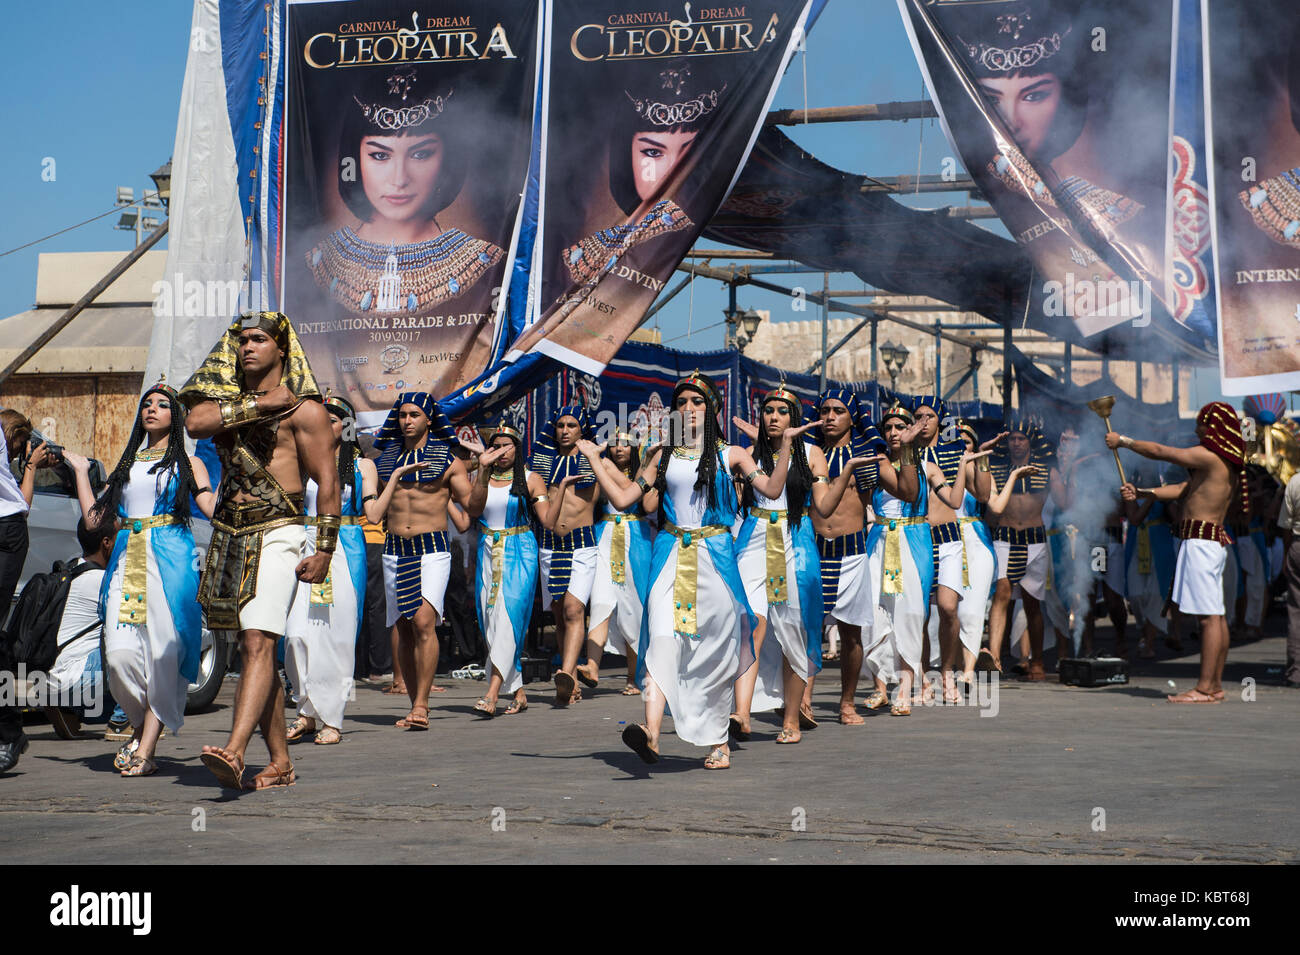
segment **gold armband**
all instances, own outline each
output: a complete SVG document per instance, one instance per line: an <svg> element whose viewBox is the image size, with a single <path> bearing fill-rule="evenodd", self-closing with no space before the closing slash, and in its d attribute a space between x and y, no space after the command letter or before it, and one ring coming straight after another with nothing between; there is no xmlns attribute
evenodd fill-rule
<svg viewBox="0 0 1300 955"><path fill-rule="evenodd" d="M814 478L814 483L821 483L830 484L831 482L830 477L823 475L819 475Z"/></svg>
<svg viewBox="0 0 1300 955"><path fill-rule="evenodd" d="M545 502L549 499L547 494L543 494L537 496L533 498L533 503L541 503Z"/></svg>
<svg viewBox="0 0 1300 955"><path fill-rule="evenodd" d="M339 515L317 515L316 551L332 553L336 550L339 530L341 519Z"/></svg>
<svg viewBox="0 0 1300 955"><path fill-rule="evenodd" d="M976 469L981 472L987 473L991 473L991 467L988 456L980 457L976 462Z"/></svg>
<svg viewBox="0 0 1300 955"><path fill-rule="evenodd" d="M256 419L260 417L255 395L249 395L237 400L220 401L219 406L223 426L228 427L237 426Z"/></svg>
<svg viewBox="0 0 1300 955"><path fill-rule="evenodd" d="M643 496L650 491L651 487L641 474L635 478L635 483L640 490Z"/></svg>
<svg viewBox="0 0 1300 955"><path fill-rule="evenodd" d="M744 476L743 479L746 483L752 485L755 478L763 473L761 469L756 469Z"/></svg>
<svg viewBox="0 0 1300 955"><path fill-rule="evenodd" d="M1119 444L1126 449L1132 449L1135 440L1126 435L1121 435L1119 439Z"/></svg>

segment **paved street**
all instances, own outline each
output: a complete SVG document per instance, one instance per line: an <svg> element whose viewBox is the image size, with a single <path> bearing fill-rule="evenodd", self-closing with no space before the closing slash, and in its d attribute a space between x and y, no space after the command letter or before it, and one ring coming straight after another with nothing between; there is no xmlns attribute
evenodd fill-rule
<svg viewBox="0 0 1300 955"><path fill-rule="evenodd" d="M553 709L549 686L535 686L528 712L484 722L471 713L484 684L439 678L450 691L434 697L429 733L404 732L391 726L407 707L370 684L359 685L340 746L294 746L299 782L288 790L240 794L220 790L197 758L201 745L225 741L235 683L228 681L212 711L189 718L180 736L159 743L159 775L125 780L111 770L112 746L97 738L60 742L46 723L27 726L33 744L14 772L0 777L0 855L10 864L41 862L759 862L1295 862L1300 856L1296 795L1300 790L1300 692L1276 686L1285 641L1273 637L1230 651L1228 701L1218 706L1173 706L1163 701L1170 679L1182 690L1195 680L1195 655L1135 665L1136 679L1127 687L1084 689L1001 681L983 718L978 707L917 707L908 719L873 712L859 728L833 723L839 671L830 665L818 683L815 708L822 725L795 747L772 744L779 725L772 714L756 718L754 738L738 748L729 772L703 771L703 753L666 734L661 764L646 768L618 739L625 721L640 719L640 701L619 696L622 671L607 671L597 692L568 710ZM249 751L251 772L264 766L265 751L256 737ZM1242 679L1257 680L1253 701L1243 701Z"/></svg>

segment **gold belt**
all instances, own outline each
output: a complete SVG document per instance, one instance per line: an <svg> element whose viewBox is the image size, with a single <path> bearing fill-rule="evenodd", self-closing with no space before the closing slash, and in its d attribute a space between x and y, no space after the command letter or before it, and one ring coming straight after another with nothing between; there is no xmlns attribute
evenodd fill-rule
<svg viewBox="0 0 1300 955"><path fill-rule="evenodd" d="M147 552L145 531L151 528L179 524L178 519L170 514L138 518L126 518L122 528L128 532L126 549L123 559L124 570L121 599L118 612L118 623L144 626L147 622L146 586L147 582Z"/></svg>
<svg viewBox="0 0 1300 955"><path fill-rule="evenodd" d="M365 519L361 516L357 515L343 515L338 517L338 526L346 526L361 525ZM319 526L319 517L315 515L310 515L305 518L305 525L311 527Z"/></svg>
<svg viewBox="0 0 1300 955"><path fill-rule="evenodd" d="M782 522L787 519L787 511L752 507L750 512L753 517L766 520L766 531L765 548L767 579L766 584L766 595L769 606L788 603L788 592L783 596L781 592L785 584L785 573L787 563Z"/></svg>
<svg viewBox="0 0 1300 955"><path fill-rule="evenodd" d="M484 534L491 533L491 555L492 579L488 602L488 608L494 607L501 583L504 554L505 538L531 531L531 527L526 525L502 529L485 529Z"/></svg>
<svg viewBox="0 0 1300 955"><path fill-rule="evenodd" d="M901 544L901 526L928 524L927 517L915 517L883 518L877 517L874 523L885 528L885 544L883 568L882 594L900 594L904 592L902 577Z"/></svg>
<svg viewBox="0 0 1300 955"><path fill-rule="evenodd" d="M663 529L679 539L680 543L677 560L677 569L674 583L675 631L688 636L698 636L696 593L698 570L698 541L723 533L729 533L730 528L725 525L711 525L695 529L683 529L670 522L665 522Z"/></svg>
<svg viewBox="0 0 1300 955"><path fill-rule="evenodd" d="M610 554L610 570L612 582L623 585L626 581L626 530L625 523L629 521L638 521L642 519L640 515L630 514L608 514L601 518L603 522L613 523L614 527L612 532Z"/></svg>
<svg viewBox="0 0 1300 955"><path fill-rule="evenodd" d="M306 519L305 515L298 514L260 521L245 523L238 521L232 525L214 518L211 521L212 526L217 530L236 536L267 531L285 526L296 525L304 525Z"/></svg>

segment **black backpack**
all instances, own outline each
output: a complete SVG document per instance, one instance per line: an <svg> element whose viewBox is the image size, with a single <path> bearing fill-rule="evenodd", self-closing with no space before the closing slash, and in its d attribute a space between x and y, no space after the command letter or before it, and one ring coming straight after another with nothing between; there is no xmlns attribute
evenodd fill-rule
<svg viewBox="0 0 1300 955"><path fill-rule="evenodd" d="M58 657L59 649L57 638L71 582L82 573L96 566L90 562L82 560L71 566L56 561L50 573L33 575L23 589L10 617L8 631L5 635L13 665L25 662L29 670L49 671ZM99 625L98 621L82 634Z"/></svg>

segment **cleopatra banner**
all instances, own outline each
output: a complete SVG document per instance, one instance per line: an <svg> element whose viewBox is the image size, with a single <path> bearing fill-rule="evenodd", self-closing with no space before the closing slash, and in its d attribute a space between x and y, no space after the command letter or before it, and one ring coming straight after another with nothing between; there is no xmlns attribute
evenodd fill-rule
<svg viewBox="0 0 1300 955"><path fill-rule="evenodd" d="M1279 0L1259 0L1246 6L1210 3L1202 7L1206 69L1205 109L1210 143L1210 197L1218 314L1221 390L1230 396L1300 388L1300 33L1293 4Z"/></svg>
<svg viewBox="0 0 1300 955"><path fill-rule="evenodd" d="M291 2L287 8L282 267L283 310L293 318L317 379L353 400L365 425L385 413L397 391L427 391L442 396L470 382L493 361L504 307L503 285L516 250L520 198L527 177L541 33L540 4L515 0L354 0L350 2Z"/></svg>
<svg viewBox="0 0 1300 955"><path fill-rule="evenodd" d="M633 330L734 183L756 137L787 62L803 37L810 0L759 0L733 5L631 3L627 0L554 0L547 29L549 58L543 89L539 230L530 283L530 323L506 356L511 361L529 353L546 355L589 374L598 374Z"/></svg>
<svg viewBox="0 0 1300 955"><path fill-rule="evenodd" d="M1173 26L1173 0L897 0L944 129L973 179L1036 266L1030 307L1062 322L1060 332L1088 337L1124 322L1150 323L1152 294L1168 303L1165 277Z"/></svg>

